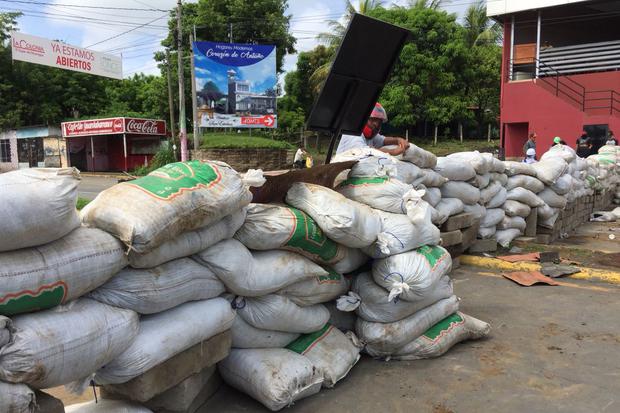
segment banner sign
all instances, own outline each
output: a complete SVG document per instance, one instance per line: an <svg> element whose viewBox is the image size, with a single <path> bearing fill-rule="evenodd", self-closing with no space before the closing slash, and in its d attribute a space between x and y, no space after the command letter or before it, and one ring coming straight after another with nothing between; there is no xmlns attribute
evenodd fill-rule
<svg viewBox="0 0 620 413"><path fill-rule="evenodd" d="M277 128L276 97L276 47L272 45L260 45L208 42L194 42L193 46L198 114L199 118L198 125L202 127L265 128Z"/></svg>
<svg viewBox="0 0 620 413"><path fill-rule="evenodd" d="M117 117L119 118L97 119L66 122L61 123L62 137L71 137L128 133L129 134L152 135L166 135L166 122L162 120Z"/></svg>
<svg viewBox="0 0 620 413"><path fill-rule="evenodd" d="M12 59L69 70L118 79L122 79L122 61L120 57L90 50L47 39L18 32L11 32L11 39Z"/></svg>

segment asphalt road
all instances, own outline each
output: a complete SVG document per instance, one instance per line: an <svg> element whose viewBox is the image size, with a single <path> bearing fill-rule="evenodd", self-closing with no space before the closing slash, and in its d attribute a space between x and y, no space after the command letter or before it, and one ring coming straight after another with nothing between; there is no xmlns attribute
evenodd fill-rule
<svg viewBox="0 0 620 413"><path fill-rule="evenodd" d="M78 196L87 199L91 200L95 198L100 192L118 183L116 177L94 176L86 176L82 175L81 180L78 187Z"/></svg>

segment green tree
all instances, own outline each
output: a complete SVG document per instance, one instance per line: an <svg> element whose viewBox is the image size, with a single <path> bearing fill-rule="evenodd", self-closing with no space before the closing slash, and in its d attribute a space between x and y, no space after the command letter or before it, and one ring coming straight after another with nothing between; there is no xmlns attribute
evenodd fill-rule
<svg viewBox="0 0 620 413"><path fill-rule="evenodd" d="M312 85L310 79L312 75L317 69L330 61L331 57L331 53L329 49L323 45L319 45L311 51L299 53L295 71L288 72L285 77L285 85L284 89L287 96L291 98L284 104L291 103L293 108L300 107L305 116L308 116L318 92Z"/></svg>

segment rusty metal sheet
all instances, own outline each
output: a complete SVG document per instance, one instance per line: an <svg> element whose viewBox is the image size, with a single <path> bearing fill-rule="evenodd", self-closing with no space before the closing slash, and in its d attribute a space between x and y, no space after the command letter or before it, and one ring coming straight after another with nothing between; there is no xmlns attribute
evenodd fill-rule
<svg viewBox="0 0 620 413"><path fill-rule="evenodd" d="M535 253L521 254L513 255L497 256L496 258L506 261L514 263L515 262L538 262L540 257L540 253L536 252Z"/></svg>
<svg viewBox="0 0 620 413"><path fill-rule="evenodd" d="M531 286L540 283L542 283L554 286L560 285L561 284L551 278L546 276L538 271L515 271L517 272L502 273L503 276L523 286Z"/></svg>

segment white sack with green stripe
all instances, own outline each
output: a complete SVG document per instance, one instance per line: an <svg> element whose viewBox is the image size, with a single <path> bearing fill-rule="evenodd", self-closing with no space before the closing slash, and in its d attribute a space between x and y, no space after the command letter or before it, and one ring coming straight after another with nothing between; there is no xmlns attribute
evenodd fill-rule
<svg viewBox="0 0 620 413"><path fill-rule="evenodd" d="M276 292L276 294L286 296L289 300L298 305L303 307L323 303L335 299L349 290L351 279L342 275L328 267L324 267L328 274L315 277L292 284Z"/></svg>

